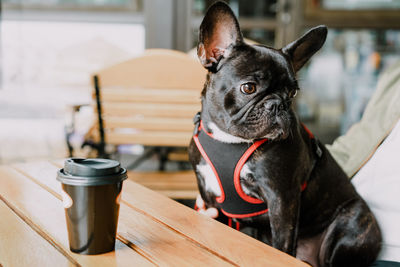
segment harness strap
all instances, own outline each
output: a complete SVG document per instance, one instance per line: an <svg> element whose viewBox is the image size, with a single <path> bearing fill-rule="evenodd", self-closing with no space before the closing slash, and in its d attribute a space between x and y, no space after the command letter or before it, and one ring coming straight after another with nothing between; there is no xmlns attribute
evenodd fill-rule
<svg viewBox="0 0 400 267"><path fill-rule="evenodd" d="M210 167L216 178L220 189L221 195L215 198L220 205L220 211L228 217L239 218L251 217L262 214L267 212L267 206L262 200L251 197L245 194L241 188L240 179L240 171L247 160L256 149L266 141L266 139L257 141L254 143L229 144L218 141L202 127L202 123L198 121L198 134L192 137L203 158Z"/></svg>
<svg viewBox="0 0 400 267"><path fill-rule="evenodd" d="M233 225L233 221L232 217L228 217L228 226L232 228L234 228ZM236 226L235 227L236 230L240 231L241 226L239 222L235 222Z"/></svg>
<svg viewBox="0 0 400 267"><path fill-rule="evenodd" d="M193 138L199 150L203 157L213 170L213 171L217 178L218 182L220 186L222 195L216 198L217 202L222 203L224 202L226 196L219 177L214 165L205 151L203 147L200 142L199 137L201 131L203 135L208 136L211 140L215 140L215 142L219 142L214 139L212 135L206 131L202 125L200 111L195 116L193 120L195 126L193 134ZM250 204L251 203L260 205L264 204L261 200L252 198L243 193L240 184L240 180L234 178L238 178L240 175L240 171L243 166L252 153L255 149L248 149L237 163L237 167L233 176L234 180L233 180L236 191L244 201ZM307 132L312 143L313 149L317 156L312 165L308 178L301 186L301 190L302 192L306 189L308 181L315 167L318 160L322 155L322 151L317 141L311 131L302 123L303 128ZM261 209L261 211L250 214L249 213L241 215L239 214L232 214L225 211L222 207L221 212L228 217L228 225L233 228L233 218L241 218L254 216L262 214L268 212L268 208ZM259 140L256 147L268 140L265 139L263 140ZM236 221L236 225L235 229L240 230L240 223Z"/></svg>

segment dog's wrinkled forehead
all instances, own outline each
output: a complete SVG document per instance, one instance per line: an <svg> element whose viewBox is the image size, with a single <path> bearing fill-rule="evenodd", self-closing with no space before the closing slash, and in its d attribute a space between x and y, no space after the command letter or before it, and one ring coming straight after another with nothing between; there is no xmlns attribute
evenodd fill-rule
<svg viewBox="0 0 400 267"><path fill-rule="evenodd" d="M280 52L274 49L260 45L243 45L241 46L235 47L230 55L222 65L220 69L221 75L225 75L230 72L232 78L236 77L242 81L250 81L267 83L273 80L277 82L282 82L286 80L290 83L296 81L294 71L289 67L291 66L288 62L287 58Z"/></svg>

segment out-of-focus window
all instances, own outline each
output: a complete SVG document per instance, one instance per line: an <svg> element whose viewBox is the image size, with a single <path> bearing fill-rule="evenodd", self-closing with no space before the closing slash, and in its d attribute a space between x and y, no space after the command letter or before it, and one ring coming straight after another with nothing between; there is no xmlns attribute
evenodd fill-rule
<svg viewBox="0 0 400 267"><path fill-rule="evenodd" d="M97 8L103 8L108 10L113 9L115 10L120 9L128 9L132 11L141 11L143 7L143 1L141 0L131 1L133 0L3 0L3 4L5 9L18 8L24 7L30 9L42 9L46 8L57 9L63 9L67 8L72 9L86 9L93 10Z"/></svg>
<svg viewBox="0 0 400 267"><path fill-rule="evenodd" d="M8 162L44 158L61 158L67 155L65 144L64 128L71 118L71 105L87 104L92 101L91 75L99 69L130 59L144 50L145 38L145 31L143 23L143 0L2 0L2 7L0 61L1 67L0 76L0 162ZM76 138L81 138L93 124L94 119L92 108L88 107L80 112L76 119Z"/></svg>
<svg viewBox="0 0 400 267"><path fill-rule="evenodd" d="M321 4L324 9L337 9L348 10L373 9L373 10L380 9L387 9L400 8L400 1L396 0L367 0L369 1L363 0L321 0Z"/></svg>
<svg viewBox="0 0 400 267"><path fill-rule="evenodd" d="M299 79L302 90L297 101L297 109L302 119L311 123L325 136L327 142L332 141L337 135L345 133L351 125L360 120L367 103L375 90L379 74L387 67L400 58L400 30L355 30L329 29L329 33L326 43L319 53L313 57L310 63L300 72Z"/></svg>
<svg viewBox="0 0 400 267"><path fill-rule="evenodd" d="M327 24L329 30L327 40L320 52L313 57L310 63L300 72L299 79L302 89L297 102L297 108L300 115L322 139L323 142L330 143L339 135L344 134L352 125L360 120L370 98L375 91L379 75L382 71L400 58L400 1L394 0L304 0L304 21L305 29L320 24Z"/></svg>
<svg viewBox="0 0 400 267"><path fill-rule="evenodd" d="M1 59L2 69L2 82L0 86L6 99L10 102L15 101L45 102L45 105L58 105L64 102L71 103L86 102L90 101L91 79L91 74L97 70L128 59L144 51L144 30L142 14L143 5L142 0L4 0L3 4L2 36L1 41L2 55ZM21 95L26 96L19 99L12 96ZM66 97L58 99L62 95Z"/></svg>
<svg viewBox="0 0 400 267"><path fill-rule="evenodd" d="M275 38L275 32L277 25L276 21L277 9L277 0L266 1L264 0L231 0L227 1L239 20L240 26L244 37L259 43L266 45L273 46ZM215 1L197 0L193 0L193 17L192 26L194 35L192 39L194 40L193 46L197 45L198 35L198 28L203 16L208 8Z"/></svg>

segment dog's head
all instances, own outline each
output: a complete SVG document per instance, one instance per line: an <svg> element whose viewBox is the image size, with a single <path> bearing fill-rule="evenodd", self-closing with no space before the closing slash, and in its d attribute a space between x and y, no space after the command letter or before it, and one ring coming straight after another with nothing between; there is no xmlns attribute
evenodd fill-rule
<svg viewBox="0 0 400 267"><path fill-rule="evenodd" d="M285 139L289 134L291 125L295 119L291 106L292 100L299 88L296 79L296 73L323 44L326 38L327 29L324 25L312 29L300 38L281 49L276 49L261 45L249 45L244 42L237 19L228 5L222 2L218 2L209 8L200 26L199 41L197 52L202 65L209 70L207 79L202 96L202 116L217 126L220 130L233 136L248 140L263 138L276 139Z"/></svg>

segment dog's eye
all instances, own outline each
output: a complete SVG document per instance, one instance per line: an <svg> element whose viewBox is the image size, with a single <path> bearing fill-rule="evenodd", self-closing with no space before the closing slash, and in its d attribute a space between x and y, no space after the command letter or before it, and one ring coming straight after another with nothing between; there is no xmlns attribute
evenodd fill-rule
<svg viewBox="0 0 400 267"><path fill-rule="evenodd" d="M252 94L256 92L256 85L253 83L245 83L240 86L240 88L241 92L245 94Z"/></svg>

